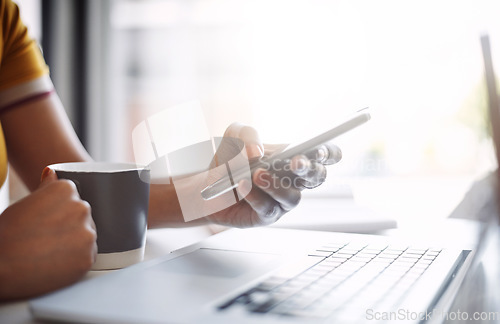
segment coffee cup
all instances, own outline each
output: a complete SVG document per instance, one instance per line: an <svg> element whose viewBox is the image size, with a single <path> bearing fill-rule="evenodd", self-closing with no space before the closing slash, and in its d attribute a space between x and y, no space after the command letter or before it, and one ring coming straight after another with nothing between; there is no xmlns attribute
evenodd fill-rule
<svg viewBox="0 0 500 324"><path fill-rule="evenodd" d="M82 200L86 201L90 204L92 217L96 225L98 253L96 261L91 270L103 270L123 268L143 260L145 246L149 197L149 169L132 164L122 163L94 162L77 162L73 163L61 163L48 166L55 171L59 179L67 179L74 182Z"/></svg>

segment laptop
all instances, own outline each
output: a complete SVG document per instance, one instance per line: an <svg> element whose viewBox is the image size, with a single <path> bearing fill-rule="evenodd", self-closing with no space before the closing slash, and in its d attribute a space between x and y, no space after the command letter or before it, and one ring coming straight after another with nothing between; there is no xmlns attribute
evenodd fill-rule
<svg viewBox="0 0 500 324"><path fill-rule="evenodd" d="M429 245L421 242L410 242L382 236L272 228L230 229L229 230L161 257L82 282L30 301L30 309L36 319L84 323L333 323L350 323L399 321L419 323L437 321L430 315L436 310L443 312L449 308L471 264L477 260L474 248L453 248ZM478 247L482 244L484 231L478 231ZM489 55L489 47L483 46L484 56ZM491 109L498 109L498 105L490 101Z"/></svg>

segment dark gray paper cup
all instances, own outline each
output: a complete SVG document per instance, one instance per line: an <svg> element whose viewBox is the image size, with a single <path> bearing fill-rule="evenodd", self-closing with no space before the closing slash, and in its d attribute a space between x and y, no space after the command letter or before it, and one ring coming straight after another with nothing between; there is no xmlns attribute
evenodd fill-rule
<svg viewBox="0 0 500 324"><path fill-rule="evenodd" d="M78 162L76 163L63 163L48 166L55 171L59 179L67 179L73 181L76 185L81 198L91 205L93 219L96 225L97 233L98 257L92 269L98 270L122 268L143 260L146 236L149 195L149 170L143 167L138 167L134 164L98 162Z"/></svg>

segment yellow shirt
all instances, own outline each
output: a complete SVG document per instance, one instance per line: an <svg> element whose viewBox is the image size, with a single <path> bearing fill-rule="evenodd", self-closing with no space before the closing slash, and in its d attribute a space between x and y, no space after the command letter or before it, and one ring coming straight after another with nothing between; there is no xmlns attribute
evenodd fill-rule
<svg viewBox="0 0 500 324"><path fill-rule="evenodd" d="M28 36L27 29L20 19L19 10L16 4L9 0L0 0L0 17L1 21L0 28L0 110L7 109L11 109L22 102L26 101L48 92L52 91L52 85L48 76L48 68L45 63L42 55L35 41ZM0 186L2 186L7 176L7 153L3 131L0 124Z"/></svg>

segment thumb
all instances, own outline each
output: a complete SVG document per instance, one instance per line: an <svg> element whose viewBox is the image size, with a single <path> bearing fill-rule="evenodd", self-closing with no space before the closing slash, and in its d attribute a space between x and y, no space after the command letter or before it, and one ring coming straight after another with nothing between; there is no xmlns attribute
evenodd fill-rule
<svg viewBox="0 0 500 324"><path fill-rule="evenodd" d="M46 166L42 173L40 187L43 187L57 180L58 180L56 173L54 170Z"/></svg>

